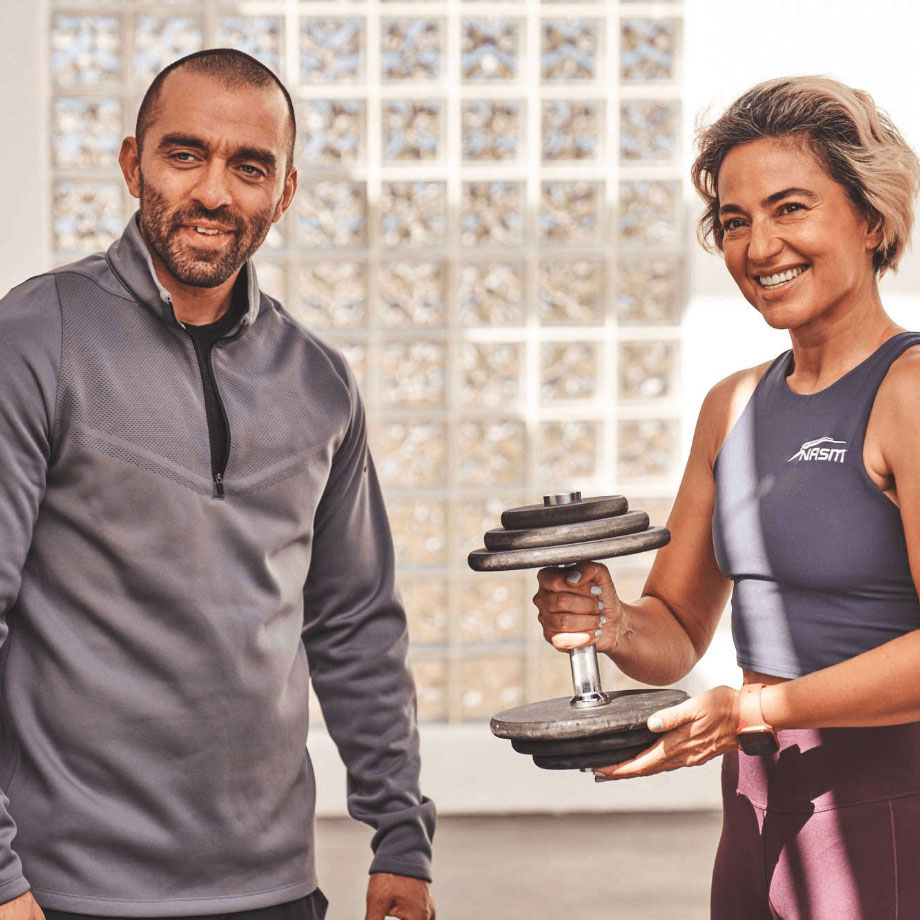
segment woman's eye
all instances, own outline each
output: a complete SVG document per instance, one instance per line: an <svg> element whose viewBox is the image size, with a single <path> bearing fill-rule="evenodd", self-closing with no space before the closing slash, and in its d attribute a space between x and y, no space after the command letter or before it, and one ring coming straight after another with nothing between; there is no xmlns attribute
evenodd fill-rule
<svg viewBox="0 0 920 920"><path fill-rule="evenodd" d="M724 232L730 232L743 226L743 220L736 218L723 221L722 226Z"/></svg>
<svg viewBox="0 0 920 920"><path fill-rule="evenodd" d="M780 214L789 214L805 209L802 204L794 202L787 202L780 206L779 211Z"/></svg>

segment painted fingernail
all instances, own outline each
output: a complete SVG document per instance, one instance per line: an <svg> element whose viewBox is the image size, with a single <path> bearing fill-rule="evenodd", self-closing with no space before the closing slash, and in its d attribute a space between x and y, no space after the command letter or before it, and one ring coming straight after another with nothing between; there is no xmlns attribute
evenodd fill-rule
<svg viewBox="0 0 920 920"><path fill-rule="evenodd" d="M599 621L602 626L607 622L606 617L602 616L601 616Z"/></svg>
<svg viewBox="0 0 920 920"><path fill-rule="evenodd" d="M600 586L595 585L590 588L590 593L595 596L602 595L602 590Z"/></svg>
<svg viewBox="0 0 920 920"><path fill-rule="evenodd" d="M614 778L599 773L595 773L595 782L600 783L610 781Z"/></svg>
<svg viewBox="0 0 920 920"><path fill-rule="evenodd" d="M576 570L567 575L565 580L571 584L576 584L580 581L582 576L581 572Z"/></svg>
<svg viewBox="0 0 920 920"><path fill-rule="evenodd" d="M663 722L661 718L657 715L653 715L648 719L647 724L649 730L654 731L660 731L663 727Z"/></svg>
<svg viewBox="0 0 920 920"><path fill-rule="evenodd" d="M605 607L604 603L602 601L598 601L598 610L600 611L604 611Z"/></svg>
<svg viewBox="0 0 920 920"><path fill-rule="evenodd" d="M602 629L599 629L595 630L594 635L596 638L601 636L603 632L603 630Z"/></svg>

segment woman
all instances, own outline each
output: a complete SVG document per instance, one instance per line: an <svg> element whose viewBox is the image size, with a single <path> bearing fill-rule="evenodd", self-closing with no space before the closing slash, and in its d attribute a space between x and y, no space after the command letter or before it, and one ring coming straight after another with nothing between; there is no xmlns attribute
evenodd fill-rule
<svg viewBox="0 0 920 920"><path fill-rule="evenodd" d="M546 639L562 650L593 642L629 676L649 684L671 684L685 675L705 651L731 590L733 635L744 676L742 691L720 686L652 717L648 726L662 738L631 762L598 770L598 779L632 778L723 757L724 826L713 878L712 916L721 920L779 917L849 920L920 916L920 673L920 334L904 333L883 310L876 278L895 266L909 238L920 169L915 155L868 95L826 78L772 80L751 89L700 135L700 151L691 175L707 206L699 228L705 245L711 237L743 295L771 326L788 330L793 348L771 363L739 372L713 387L702 407L684 476L669 520L672 542L658 553L640 601L623 603L603 565L586 563L575 572L543 569L535 601Z"/></svg>

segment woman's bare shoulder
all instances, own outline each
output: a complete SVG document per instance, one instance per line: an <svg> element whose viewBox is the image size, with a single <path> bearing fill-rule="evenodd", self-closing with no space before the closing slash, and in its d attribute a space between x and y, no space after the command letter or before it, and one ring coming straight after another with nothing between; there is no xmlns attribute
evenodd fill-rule
<svg viewBox="0 0 920 920"><path fill-rule="evenodd" d="M701 438L702 444L710 463L713 463L720 448L751 398L757 385L772 363L768 361L756 366L737 371L715 384L709 391L702 404L697 427L697 436Z"/></svg>

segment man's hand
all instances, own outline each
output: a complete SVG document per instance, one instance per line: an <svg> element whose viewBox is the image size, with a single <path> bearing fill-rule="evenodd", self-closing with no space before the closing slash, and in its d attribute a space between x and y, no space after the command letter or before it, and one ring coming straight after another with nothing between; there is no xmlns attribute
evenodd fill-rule
<svg viewBox="0 0 920 920"><path fill-rule="evenodd" d="M370 876L367 893L367 906L365 920L382 920L386 917L393 917L402 920L435 920L435 909L431 896L429 883L419 879L386 873L375 873ZM15 920L27 920L23 917ZM7 920L3 916L0 920Z"/></svg>
<svg viewBox="0 0 920 920"><path fill-rule="evenodd" d="M45 920L44 914L30 890L22 895L10 901L0 904L0 920Z"/></svg>

